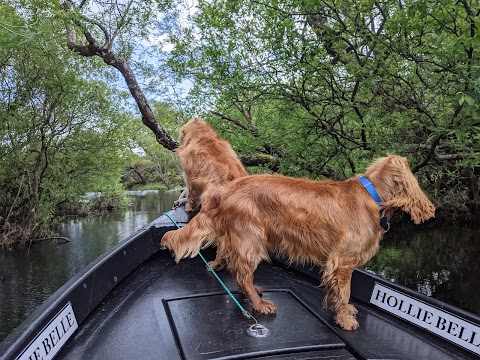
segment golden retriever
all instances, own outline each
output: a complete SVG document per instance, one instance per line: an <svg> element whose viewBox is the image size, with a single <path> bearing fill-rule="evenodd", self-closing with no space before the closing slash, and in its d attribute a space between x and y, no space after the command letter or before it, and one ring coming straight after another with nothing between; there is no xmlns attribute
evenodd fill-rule
<svg viewBox="0 0 480 360"><path fill-rule="evenodd" d="M214 192L232 180L249 175L228 142L221 139L217 133L213 130L207 122L199 118L193 118L181 128L180 135L180 145L175 151L180 159L184 172L184 177L187 189L187 203L184 209L188 212L198 211L201 205Z"/></svg>
<svg viewBox="0 0 480 360"><path fill-rule="evenodd" d="M367 169L364 175L373 185L382 201L377 203L356 176L345 181L316 181L292 178L278 175L253 175L238 179L225 186L222 193L210 197L197 215L182 229L165 233L161 243L175 252L176 260L189 256L194 258L202 247L215 242L218 254L226 261L227 268L256 311L267 314L276 312L276 307L272 302L260 297L253 283L253 273L261 261L269 259L269 251L287 256L290 261L302 264L311 262L323 268L322 283L324 291L324 306L333 308L335 321L342 329L355 330L359 325L356 319L357 309L349 303L351 277L355 268L364 264L377 252L385 230L380 226L381 218L390 219L397 208L408 212L415 224L434 218L435 208L419 186L405 158L392 155L376 160Z"/></svg>
<svg viewBox="0 0 480 360"><path fill-rule="evenodd" d="M227 141L221 139L217 133L213 130L207 122L199 118L192 118L180 129L180 145L175 151L181 162L184 173L184 178L186 185L186 200L185 211L192 212L198 211L203 203L213 194L220 191L223 186L235 179L249 175L248 174L237 155ZM218 258L209 264L217 270L223 267L222 259Z"/></svg>

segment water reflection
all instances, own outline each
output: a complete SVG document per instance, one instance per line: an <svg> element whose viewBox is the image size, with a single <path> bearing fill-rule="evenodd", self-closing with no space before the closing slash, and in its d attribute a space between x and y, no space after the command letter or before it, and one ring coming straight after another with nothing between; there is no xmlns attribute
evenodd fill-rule
<svg viewBox="0 0 480 360"><path fill-rule="evenodd" d="M75 274L106 251L171 208L173 203L179 196L178 192L138 191L132 193L132 205L125 210L92 217L73 219L61 224L59 231L61 235L70 238L72 242L65 244L50 244L46 243L33 245L29 248L22 248L10 252L0 251L0 342L40 304Z"/></svg>
<svg viewBox="0 0 480 360"><path fill-rule="evenodd" d="M480 283L480 263L478 259L480 255L480 227L475 227L443 225L428 229L420 227L406 226L392 229L385 237L381 244L381 248L377 255L365 265L366 269L374 272L381 276L420 292L461 308L480 315L480 294L478 290Z"/></svg>

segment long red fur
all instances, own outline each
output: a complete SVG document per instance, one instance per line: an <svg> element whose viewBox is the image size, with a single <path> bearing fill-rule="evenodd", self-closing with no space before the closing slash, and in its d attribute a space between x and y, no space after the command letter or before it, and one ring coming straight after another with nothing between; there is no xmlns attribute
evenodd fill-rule
<svg viewBox="0 0 480 360"><path fill-rule="evenodd" d="M185 228L165 233L161 243L175 252L176 260L189 256L194 257L202 247L215 243L218 253L225 261L228 269L241 289L251 302L254 309L263 313L274 313L277 309L272 302L260 297L253 283L253 273L261 261L269 259L269 252L286 255L291 262L316 264L323 268L322 283L324 291L324 305L333 309L336 323L346 330L356 329L359 325L356 319L357 309L349 303L351 277L354 269L368 261L378 250L384 231L380 225L379 206L355 177L342 182L328 180L316 181L286 177L278 175L252 175L235 180L224 187L221 193L213 195L208 199L197 216ZM401 209L410 214L413 221L418 224L434 216L435 208L420 188L405 158L393 155L375 160L367 169L365 175L374 185L383 201L386 216L389 220L396 209Z"/></svg>
<svg viewBox="0 0 480 360"><path fill-rule="evenodd" d="M203 205L210 196L220 191L224 185L238 178L249 175L246 171L235 152L227 141L221 139L219 135L215 132L207 122L199 118L192 118L180 129L180 145L175 151L179 158L183 167L185 184L187 189L186 194L187 202L184 209L188 212L196 212ZM215 260L210 262L210 266L216 270L223 268L225 264L221 257L217 256Z"/></svg>
<svg viewBox="0 0 480 360"><path fill-rule="evenodd" d="M213 130L207 122L199 118L192 118L180 129L180 145L175 151L180 159L184 172L184 178L187 189L187 203L185 208L187 212L191 212L198 211L200 207L211 194L217 192L222 186L235 179L248 175L248 174L232 148L228 142L221 139L217 133Z"/></svg>

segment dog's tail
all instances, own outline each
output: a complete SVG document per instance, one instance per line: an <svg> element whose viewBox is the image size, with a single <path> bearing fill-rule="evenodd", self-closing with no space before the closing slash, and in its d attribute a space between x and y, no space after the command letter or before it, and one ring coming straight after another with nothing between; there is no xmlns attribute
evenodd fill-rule
<svg viewBox="0 0 480 360"><path fill-rule="evenodd" d="M220 203L220 194L215 194L210 197L202 207L201 211L185 226L183 228L165 233L161 241L161 244L172 250L175 254L175 259L177 262L181 259L187 257L195 257L202 248L209 246L214 242L216 238L215 229L213 225L214 218Z"/></svg>

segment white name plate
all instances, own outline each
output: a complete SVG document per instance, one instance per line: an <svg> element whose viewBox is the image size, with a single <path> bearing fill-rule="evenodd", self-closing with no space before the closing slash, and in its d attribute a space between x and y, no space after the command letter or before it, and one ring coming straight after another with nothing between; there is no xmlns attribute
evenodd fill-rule
<svg viewBox="0 0 480 360"><path fill-rule="evenodd" d="M369 302L386 311L427 330L464 348L469 350L474 353L480 355L480 327L464 319L415 299L412 297L389 288L376 282Z"/></svg>
<svg viewBox="0 0 480 360"><path fill-rule="evenodd" d="M68 302L64 307L44 328L27 347L17 359L18 360L49 360L54 358L54 357L78 327L77 321L70 302Z"/></svg>

